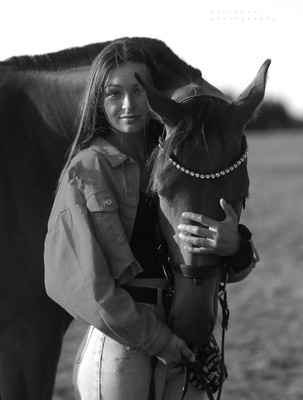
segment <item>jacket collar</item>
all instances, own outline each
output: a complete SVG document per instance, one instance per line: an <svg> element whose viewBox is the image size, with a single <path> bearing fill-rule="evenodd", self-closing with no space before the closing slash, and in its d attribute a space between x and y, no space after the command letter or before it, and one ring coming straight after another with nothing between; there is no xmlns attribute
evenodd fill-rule
<svg viewBox="0 0 303 400"><path fill-rule="evenodd" d="M111 144L103 138L98 138L92 143L91 148L103 154L103 155L111 165L113 167L115 167L127 160L127 159L132 160L129 156L123 153L117 148Z"/></svg>

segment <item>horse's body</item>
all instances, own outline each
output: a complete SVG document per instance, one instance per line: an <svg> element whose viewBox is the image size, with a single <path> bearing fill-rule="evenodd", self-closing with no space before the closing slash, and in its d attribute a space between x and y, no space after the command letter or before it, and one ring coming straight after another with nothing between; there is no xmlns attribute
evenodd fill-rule
<svg viewBox="0 0 303 400"><path fill-rule="evenodd" d="M15 57L0 63L0 179L2 188L0 200L0 280L1 284L0 301L0 400L51 400L57 362L60 354L62 338L71 318L57 305L47 297L44 286L43 253L47 222L53 200L58 177L64 162L64 156L76 131L78 107L88 71L93 59L109 42L105 42L88 46L35 57ZM157 40L142 38L134 38L142 45L148 49L155 60L160 72L158 88L170 95L176 88L194 80L200 81L201 73L178 58L164 43Z"/></svg>
<svg viewBox="0 0 303 400"><path fill-rule="evenodd" d="M44 72L16 70L12 67L0 66L0 147L1 179L0 220L1 261L0 278L1 285L0 304L0 400L34 399L41 400L50 399L54 383L55 373L61 346L62 337L70 319L64 311L47 297L44 287L43 258L44 241L48 216L52 203L56 183L68 142L68 135L73 135L73 122L75 107L70 110L69 102L73 97L73 90L64 93L65 84L60 90L60 83L53 83L55 74ZM56 109L56 90L60 92L60 101Z"/></svg>
<svg viewBox="0 0 303 400"><path fill-rule="evenodd" d="M16 57L0 63L0 178L2 189L0 200L0 280L1 284L0 305L0 400L51 400L57 364L61 348L62 338L71 318L57 305L46 296L44 285L43 254L43 246L47 223L59 174L63 165L64 155L75 134L78 108L89 67L93 59L108 42L46 55L31 57ZM160 72L158 88L170 97L177 88L194 82L211 89L209 84L202 79L200 71L190 66L180 59L162 42L152 39L134 38L148 49L155 60ZM214 299L215 283L203 297ZM206 332L212 330L214 313L212 310L206 318L211 325ZM192 206L198 212L193 203L181 205L187 210ZM172 230L163 223L163 230ZM168 246L176 246L173 240ZM206 206L200 211L207 212ZM217 216L217 206L216 211L212 216ZM220 152L224 150L221 145ZM183 195L178 197L185 199Z"/></svg>

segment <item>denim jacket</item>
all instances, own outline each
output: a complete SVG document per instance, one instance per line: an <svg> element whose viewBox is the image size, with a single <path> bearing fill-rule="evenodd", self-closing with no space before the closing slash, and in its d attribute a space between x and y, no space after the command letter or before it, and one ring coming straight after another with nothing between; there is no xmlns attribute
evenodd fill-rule
<svg viewBox="0 0 303 400"><path fill-rule="evenodd" d="M45 284L48 295L70 313L74 318L92 325L118 342L155 356L166 346L172 335L170 328L156 317L155 313L143 304L136 303L126 291L119 286L133 279L142 269L132 254L129 243L135 219L139 197L140 170L137 164L103 139L98 139L94 144L74 157L59 187L49 219L44 253L45 271Z"/></svg>

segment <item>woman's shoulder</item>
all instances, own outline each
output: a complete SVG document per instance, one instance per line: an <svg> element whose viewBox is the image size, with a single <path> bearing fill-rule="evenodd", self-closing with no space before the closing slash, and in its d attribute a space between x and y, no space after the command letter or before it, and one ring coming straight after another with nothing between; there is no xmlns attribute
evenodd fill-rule
<svg viewBox="0 0 303 400"><path fill-rule="evenodd" d="M91 170L102 170L102 167L110 165L110 166L114 167L126 160L128 158L125 154L121 153L118 149L104 139L103 138L99 138L92 143L89 147L79 152L73 159L70 165L71 168L79 167Z"/></svg>
<svg viewBox="0 0 303 400"><path fill-rule="evenodd" d="M96 165L98 165L97 160L101 160L105 157L101 154L103 153L98 152L92 147L91 146L87 148L82 150L74 156L70 163L69 168L70 169L75 169L79 170L84 169L88 170L87 169L91 170L96 168Z"/></svg>
<svg viewBox="0 0 303 400"><path fill-rule="evenodd" d="M117 180L117 165L121 163L125 160L125 156L112 146L108 146L106 142L100 140L93 143L87 148L79 152L72 160L67 171L67 175L66 179L68 185L74 187L87 197L90 193L94 193L100 191L108 191L109 186L113 186L112 182Z"/></svg>
<svg viewBox="0 0 303 400"><path fill-rule="evenodd" d="M72 160L67 171L67 176L66 178L68 186L74 187L76 188L85 195L89 192L94 191L100 190L99 187L104 186L105 180L104 173L107 168L106 163L107 163L105 157L94 149L90 147L86 149L79 152Z"/></svg>

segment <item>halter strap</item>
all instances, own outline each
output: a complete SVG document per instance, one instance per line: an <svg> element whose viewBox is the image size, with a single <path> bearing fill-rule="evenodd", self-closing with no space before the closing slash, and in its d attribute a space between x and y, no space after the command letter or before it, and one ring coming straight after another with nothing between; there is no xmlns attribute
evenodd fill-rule
<svg viewBox="0 0 303 400"><path fill-rule="evenodd" d="M193 99L197 97L210 97L224 101L226 103L231 103L231 99L230 99L223 93L215 87L207 82L208 81L203 80L202 84L190 84L184 87L177 89L172 96L172 99L179 103L184 103Z"/></svg>
<svg viewBox="0 0 303 400"><path fill-rule="evenodd" d="M201 266L197 266L182 264L177 263L171 259L170 260L170 266L176 271L184 276L184 277L194 279L194 280L198 279L202 280L204 279L208 279L217 276L219 272L219 268L223 268L224 264L225 263L221 263L213 265Z"/></svg>

